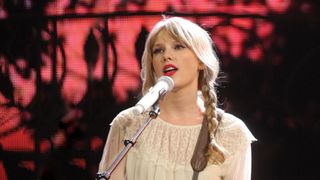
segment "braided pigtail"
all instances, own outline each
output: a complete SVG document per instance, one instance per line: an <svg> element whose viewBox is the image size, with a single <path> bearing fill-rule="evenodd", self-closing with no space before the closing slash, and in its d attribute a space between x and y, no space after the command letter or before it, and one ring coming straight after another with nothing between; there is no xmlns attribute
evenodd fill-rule
<svg viewBox="0 0 320 180"><path fill-rule="evenodd" d="M214 89L213 84L212 86L209 80L207 80L204 76L203 80L205 83L200 83L203 85L200 85L201 90L204 103L205 110L204 115L204 119L208 121L208 129L210 137L210 141L209 143L208 150L209 162L215 164L220 164L224 162L225 160L224 152L222 147L218 145L215 139L215 132L218 126L218 116L216 111L217 97L216 93Z"/></svg>

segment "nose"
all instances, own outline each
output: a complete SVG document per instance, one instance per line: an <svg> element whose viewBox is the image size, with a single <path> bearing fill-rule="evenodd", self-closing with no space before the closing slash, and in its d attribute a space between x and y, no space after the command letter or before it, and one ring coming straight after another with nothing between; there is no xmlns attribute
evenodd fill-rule
<svg viewBox="0 0 320 180"><path fill-rule="evenodd" d="M171 51L169 50L165 50L163 54L163 60L164 62L171 61L173 57L173 55Z"/></svg>

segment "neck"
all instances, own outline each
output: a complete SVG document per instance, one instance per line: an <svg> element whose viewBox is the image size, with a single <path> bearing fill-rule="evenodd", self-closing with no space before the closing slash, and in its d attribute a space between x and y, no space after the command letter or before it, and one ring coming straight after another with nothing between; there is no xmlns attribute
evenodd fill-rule
<svg viewBox="0 0 320 180"><path fill-rule="evenodd" d="M200 109L197 103L197 91L195 90L187 91L172 91L165 96L160 102L160 117L164 120L174 124L181 125L189 125L200 124L202 121L202 114Z"/></svg>

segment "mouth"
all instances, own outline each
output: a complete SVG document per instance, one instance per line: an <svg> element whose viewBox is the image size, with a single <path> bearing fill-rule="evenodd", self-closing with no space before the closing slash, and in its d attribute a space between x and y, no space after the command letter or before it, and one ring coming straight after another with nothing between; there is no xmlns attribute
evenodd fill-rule
<svg viewBox="0 0 320 180"><path fill-rule="evenodd" d="M173 75L177 72L178 68L175 66L171 64L168 64L164 66L163 70L163 74L166 76L172 76Z"/></svg>

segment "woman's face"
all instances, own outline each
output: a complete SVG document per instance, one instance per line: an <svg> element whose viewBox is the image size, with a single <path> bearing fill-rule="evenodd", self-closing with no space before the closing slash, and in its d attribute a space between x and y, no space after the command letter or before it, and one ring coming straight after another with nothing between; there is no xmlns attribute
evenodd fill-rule
<svg viewBox="0 0 320 180"><path fill-rule="evenodd" d="M192 50L190 49L184 44L180 42L175 39L166 31L162 30L158 35L152 48L152 56L153 54L152 64L157 78L164 76L169 76L173 79L175 84L173 89L177 89L185 87L191 87L197 90L198 84L198 71L203 68L201 64L200 66L200 62Z"/></svg>

